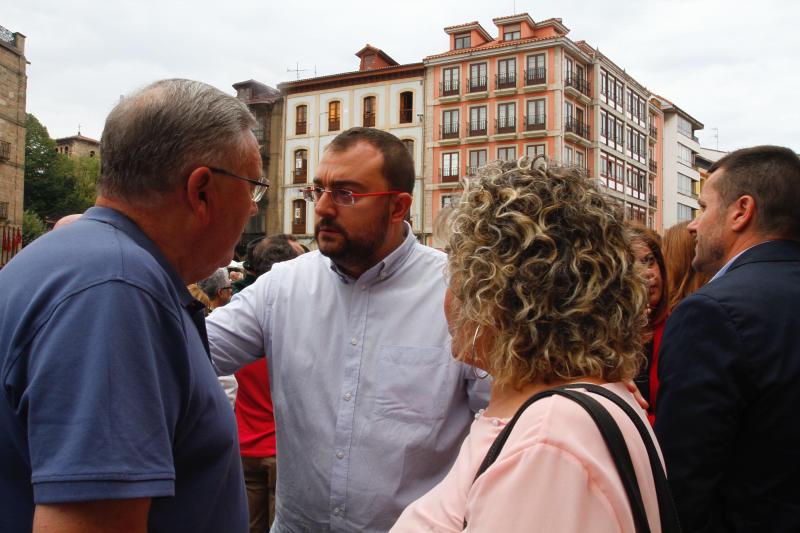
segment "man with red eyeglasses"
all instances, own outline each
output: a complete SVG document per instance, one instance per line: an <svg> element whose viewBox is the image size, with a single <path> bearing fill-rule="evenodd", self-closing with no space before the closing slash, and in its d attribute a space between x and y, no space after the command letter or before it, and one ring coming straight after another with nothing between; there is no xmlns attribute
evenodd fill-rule
<svg viewBox="0 0 800 533"><path fill-rule="evenodd" d="M219 373L229 373L254 360L253 354L266 354L277 427L278 476L276 516L272 531L388 531L405 506L435 485L447 473L476 411L487 403L488 382L478 380L471 368L450 358L450 342L443 311L445 254L418 243L406 219L411 203L415 177L414 163L405 145L391 134L371 128L353 128L337 136L325 150L312 185L303 194L315 207L315 234L319 250L279 264L209 317L208 330L212 356Z"/></svg>

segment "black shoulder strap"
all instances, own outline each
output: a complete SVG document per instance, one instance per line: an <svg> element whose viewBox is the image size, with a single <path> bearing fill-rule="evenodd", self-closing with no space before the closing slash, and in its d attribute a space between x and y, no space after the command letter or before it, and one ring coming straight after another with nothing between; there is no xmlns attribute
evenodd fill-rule
<svg viewBox="0 0 800 533"><path fill-rule="evenodd" d="M640 491L628 449L618 425L603 406L588 395L569 389L586 386L582 384L558 387L536 394L526 401L515 414L493 443L479 468L475 480L496 460L514 426L524 411L537 400L554 395L558 395L568 398L582 406L594 420L606 443L619 473L630 504L637 532L649 532L650 530ZM662 529L666 532L680 531L679 527L675 529ZM663 527L665 517L662 512L661 520ZM663 471L659 462L658 467L663 476ZM464 519L464 529L468 525ZM626 414L632 414L625 409ZM661 507L661 498L658 503Z"/></svg>

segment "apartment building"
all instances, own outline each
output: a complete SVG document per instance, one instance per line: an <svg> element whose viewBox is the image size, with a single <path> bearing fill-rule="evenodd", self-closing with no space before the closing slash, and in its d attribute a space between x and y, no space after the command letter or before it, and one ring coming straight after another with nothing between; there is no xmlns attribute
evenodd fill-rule
<svg viewBox="0 0 800 533"><path fill-rule="evenodd" d="M626 216L661 231L663 224L659 211L662 184L665 138L658 134L665 124L672 125L672 111L652 100L650 91L609 58L584 41L574 41L568 37L569 30L558 17L536 22L526 13L493 19L495 30L493 36L476 21L444 28L450 43L449 51L425 57L426 137L426 208L430 210L424 220L431 221L460 191L459 181L492 159L513 160L523 156L543 155L555 162L584 168L589 177L597 180L622 208ZM424 227L427 234L433 225Z"/></svg>
<svg viewBox="0 0 800 533"><path fill-rule="evenodd" d="M237 98L243 101L256 119L257 123L253 131L258 142L262 163L262 175L267 177L271 186L258 205L258 213L249 219L242 237L242 242L248 242L254 238L283 232L279 208L283 199L279 196L280 188L277 184L281 183L283 173L282 169L283 161L281 148L283 133L283 97L279 91L253 79L233 84Z"/></svg>
<svg viewBox="0 0 800 533"><path fill-rule="evenodd" d="M415 162L416 182L410 220L414 232L419 235L424 225L422 204L423 174L423 82L425 70L422 63L401 65L380 49L368 44L355 54L359 59L359 69L354 71L279 84L279 88L285 95L283 159L283 171L279 179L280 216L284 232L296 235L300 241L310 244L313 239L313 206L304 201L301 189L311 183L324 150L334 137L346 129L356 126L375 127L392 133L405 143Z"/></svg>
<svg viewBox="0 0 800 533"><path fill-rule="evenodd" d="M2 239L0 246L0 268L10 260L21 247L21 230L23 215L23 197L25 150L26 91L27 85L25 49L25 36L0 26L0 104L0 232Z"/></svg>

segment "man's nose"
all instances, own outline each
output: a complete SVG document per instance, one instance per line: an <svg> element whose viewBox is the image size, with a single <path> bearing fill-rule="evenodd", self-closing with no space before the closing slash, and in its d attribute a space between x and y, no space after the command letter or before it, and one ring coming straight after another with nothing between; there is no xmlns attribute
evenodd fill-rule
<svg viewBox="0 0 800 533"><path fill-rule="evenodd" d="M250 208L249 215L251 217L257 214L258 212L258 207L256 203L256 202L251 200L250 204Z"/></svg>
<svg viewBox="0 0 800 533"><path fill-rule="evenodd" d="M333 201L332 194L326 191L316 200L314 208L316 216L322 216L326 215L335 214L336 210L335 204Z"/></svg>

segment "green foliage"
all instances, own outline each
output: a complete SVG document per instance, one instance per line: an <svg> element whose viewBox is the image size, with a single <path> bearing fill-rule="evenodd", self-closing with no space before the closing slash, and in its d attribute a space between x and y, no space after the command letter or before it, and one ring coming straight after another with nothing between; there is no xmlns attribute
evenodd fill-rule
<svg viewBox="0 0 800 533"><path fill-rule="evenodd" d="M51 139L47 130L33 115L28 114L26 122L27 131L26 138L26 158L24 200L25 208L33 211L42 219L56 220L67 214L81 213L93 205L96 198L95 187L100 171L100 162L98 158L78 157L73 158L57 153L55 142Z"/></svg>
<svg viewBox="0 0 800 533"><path fill-rule="evenodd" d="M25 246L47 231L44 221L33 211L29 209L26 209L23 214L22 235L22 245Z"/></svg>

